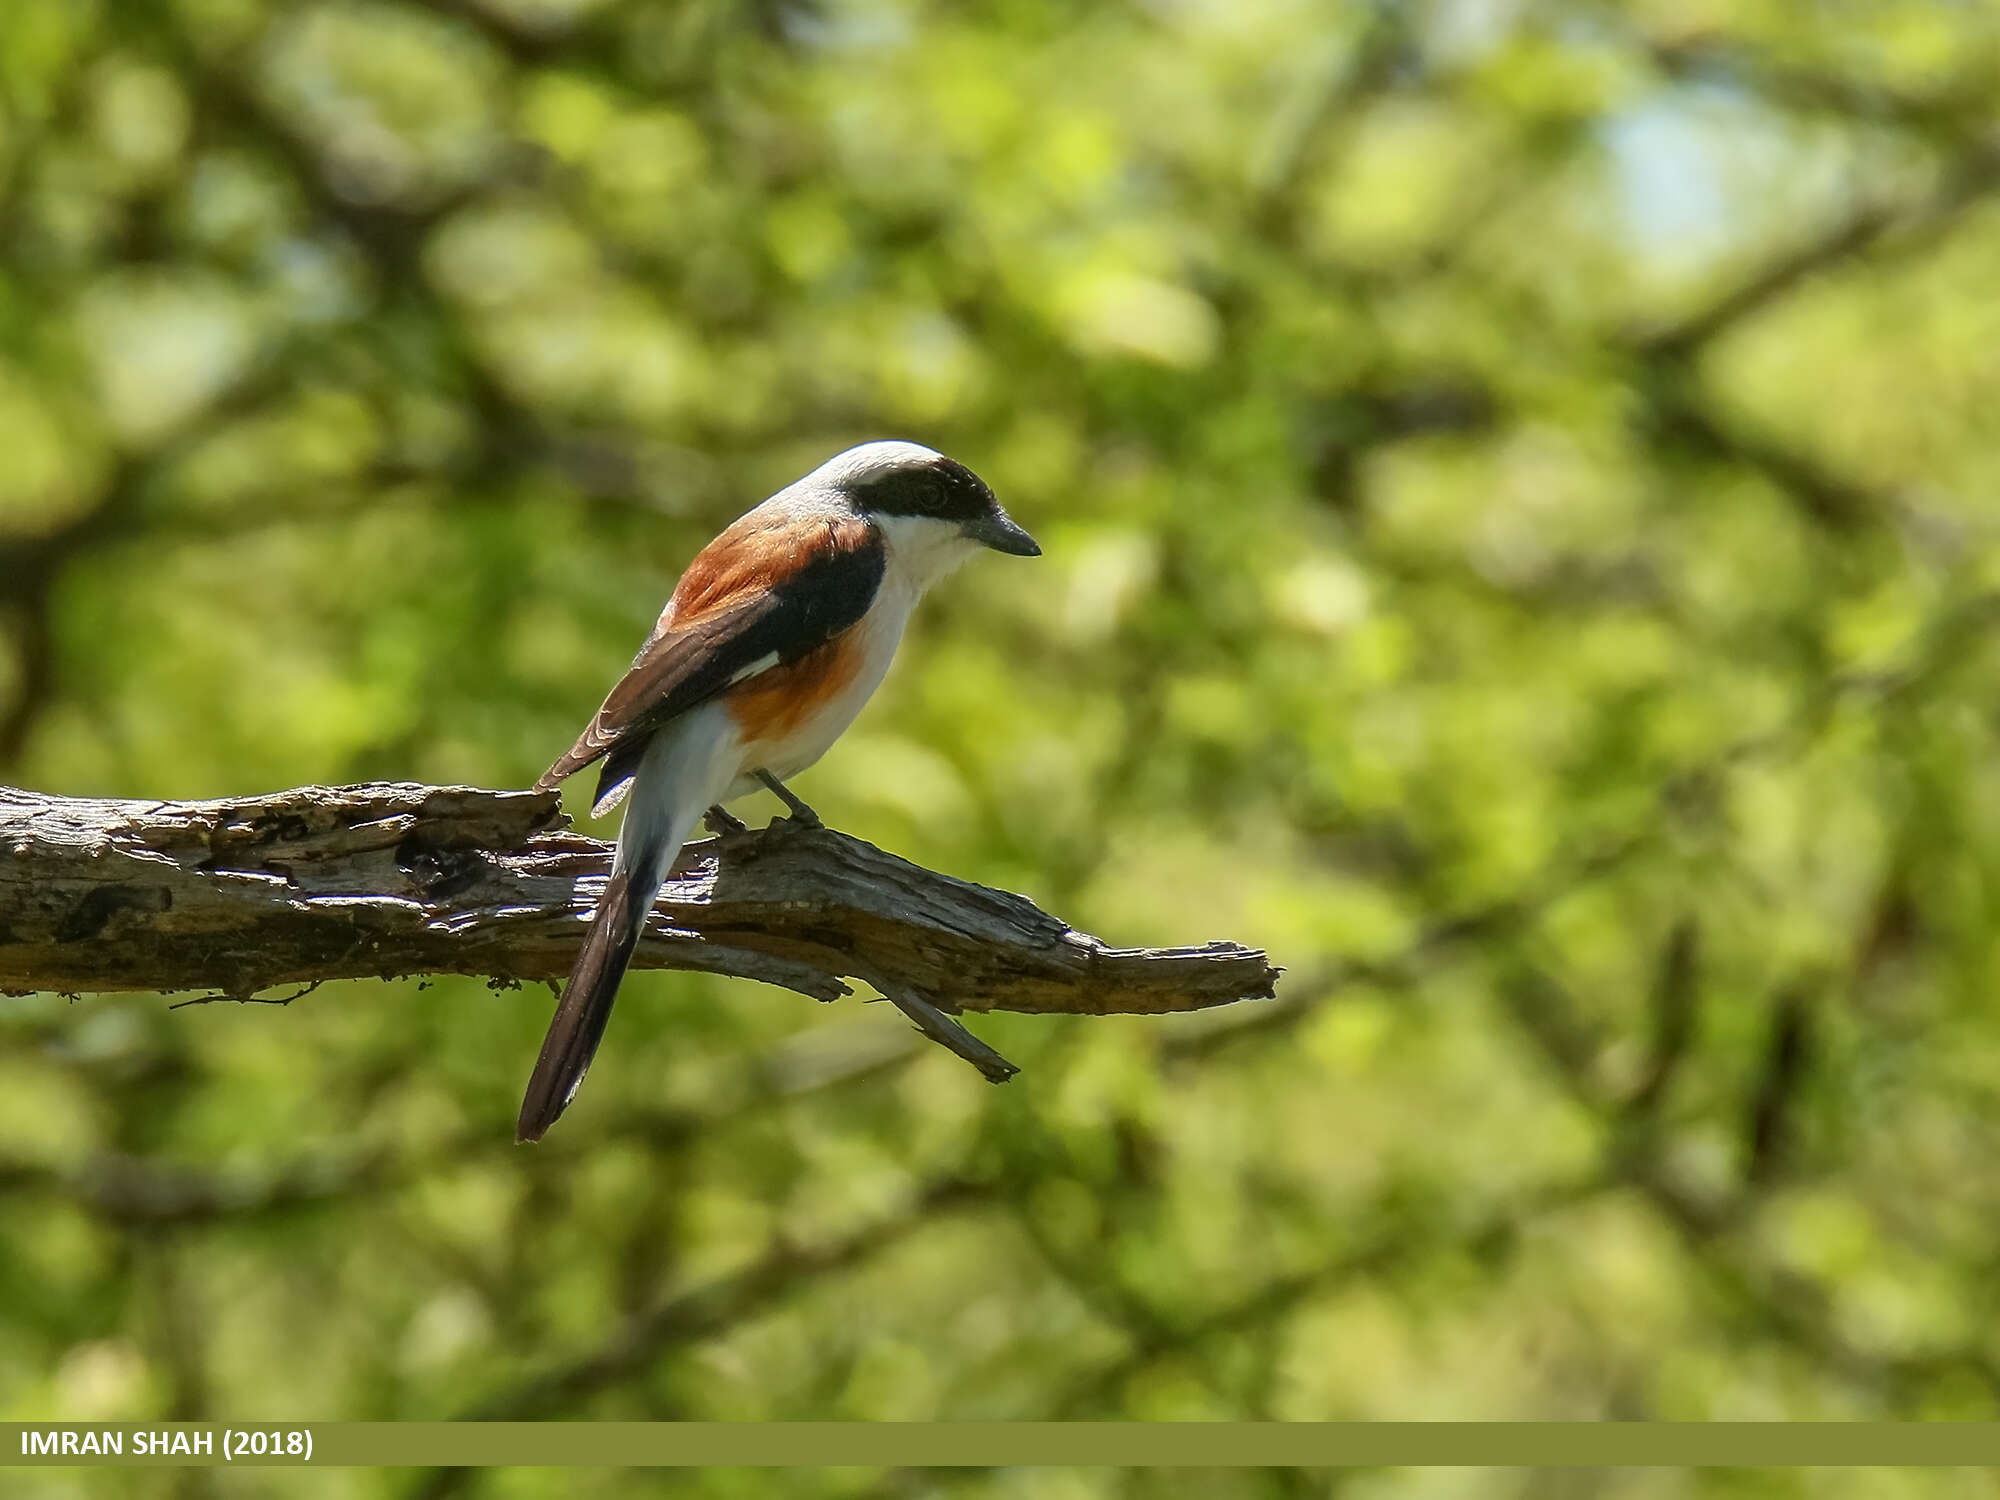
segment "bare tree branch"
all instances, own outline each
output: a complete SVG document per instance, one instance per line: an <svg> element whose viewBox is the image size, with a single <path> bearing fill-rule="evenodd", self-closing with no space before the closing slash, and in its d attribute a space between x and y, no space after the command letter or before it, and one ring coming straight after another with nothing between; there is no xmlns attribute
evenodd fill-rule
<svg viewBox="0 0 2000 1500"><path fill-rule="evenodd" d="M279 984L445 972L518 982L566 975L609 862L609 846L568 829L555 795L376 782L210 802L174 803L63 799L0 787L0 991L213 990L239 998ZM783 822L689 845L658 905L634 963L752 977L828 1001L850 992L845 979L861 979L928 1019L935 1040L945 1012L1002 1009L1034 1013L1159 1014L1273 995L1277 973L1262 952L1226 942L1191 948L1117 950L1072 929L1023 898L930 872L841 833ZM1006 1065L985 1048L988 1077Z"/></svg>

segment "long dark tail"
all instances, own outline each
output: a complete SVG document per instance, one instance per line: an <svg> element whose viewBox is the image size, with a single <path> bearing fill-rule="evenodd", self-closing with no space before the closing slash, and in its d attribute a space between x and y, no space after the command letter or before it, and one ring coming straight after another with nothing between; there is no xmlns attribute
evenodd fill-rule
<svg viewBox="0 0 2000 1500"><path fill-rule="evenodd" d="M636 760L611 875L550 1026L524 1098L517 1126L518 1140L537 1141L561 1115L578 1088L603 1037L617 990L644 929L645 919L677 852L694 828L703 810L719 796L734 775L735 728L727 712L714 706L699 709L655 733Z"/></svg>
<svg viewBox="0 0 2000 1500"><path fill-rule="evenodd" d="M552 1021L526 1090L517 1124L517 1141L538 1141L568 1107L602 1040L621 980L631 960L658 882L635 888L630 869L619 869L610 877ZM643 873L654 867L652 858L636 862Z"/></svg>

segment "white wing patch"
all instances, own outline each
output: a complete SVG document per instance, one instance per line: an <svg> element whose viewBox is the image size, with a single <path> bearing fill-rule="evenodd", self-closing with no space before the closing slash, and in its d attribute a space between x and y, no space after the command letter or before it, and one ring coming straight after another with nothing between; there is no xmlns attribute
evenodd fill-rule
<svg viewBox="0 0 2000 1500"><path fill-rule="evenodd" d="M604 795L593 805L590 811L591 818L598 819L605 817L622 803L632 789L634 777L628 776L605 791Z"/></svg>
<svg viewBox="0 0 2000 1500"><path fill-rule="evenodd" d="M778 664L780 657L777 652L770 652L736 671L728 680L727 686L734 686L771 668Z"/></svg>

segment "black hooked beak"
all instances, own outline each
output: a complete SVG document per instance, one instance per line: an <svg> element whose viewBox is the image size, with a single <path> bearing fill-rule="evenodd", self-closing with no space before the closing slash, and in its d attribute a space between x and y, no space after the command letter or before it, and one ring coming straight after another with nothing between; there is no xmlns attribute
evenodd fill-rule
<svg viewBox="0 0 2000 1500"><path fill-rule="evenodd" d="M994 550L1012 555L1032 557L1041 555L1041 548L1032 536L996 505L991 512L966 524L963 533L970 538Z"/></svg>

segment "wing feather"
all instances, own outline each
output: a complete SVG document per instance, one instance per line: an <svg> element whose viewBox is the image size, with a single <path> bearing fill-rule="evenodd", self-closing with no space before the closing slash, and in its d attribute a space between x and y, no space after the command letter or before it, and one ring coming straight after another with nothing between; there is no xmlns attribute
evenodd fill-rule
<svg viewBox="0 0 2000 1500"><path fill-rule="evenodd" d="M537 781L544 791L601 758L610 757L593 801L601 807L615 806L646 742L661 725L765 670L791 663L821 647L860 620L875 597L886 565L881 538L867 522L853 516L804 524L786 516L760 516L761 506L724 531L690 564L649 640L572 747Z"/></svg>

